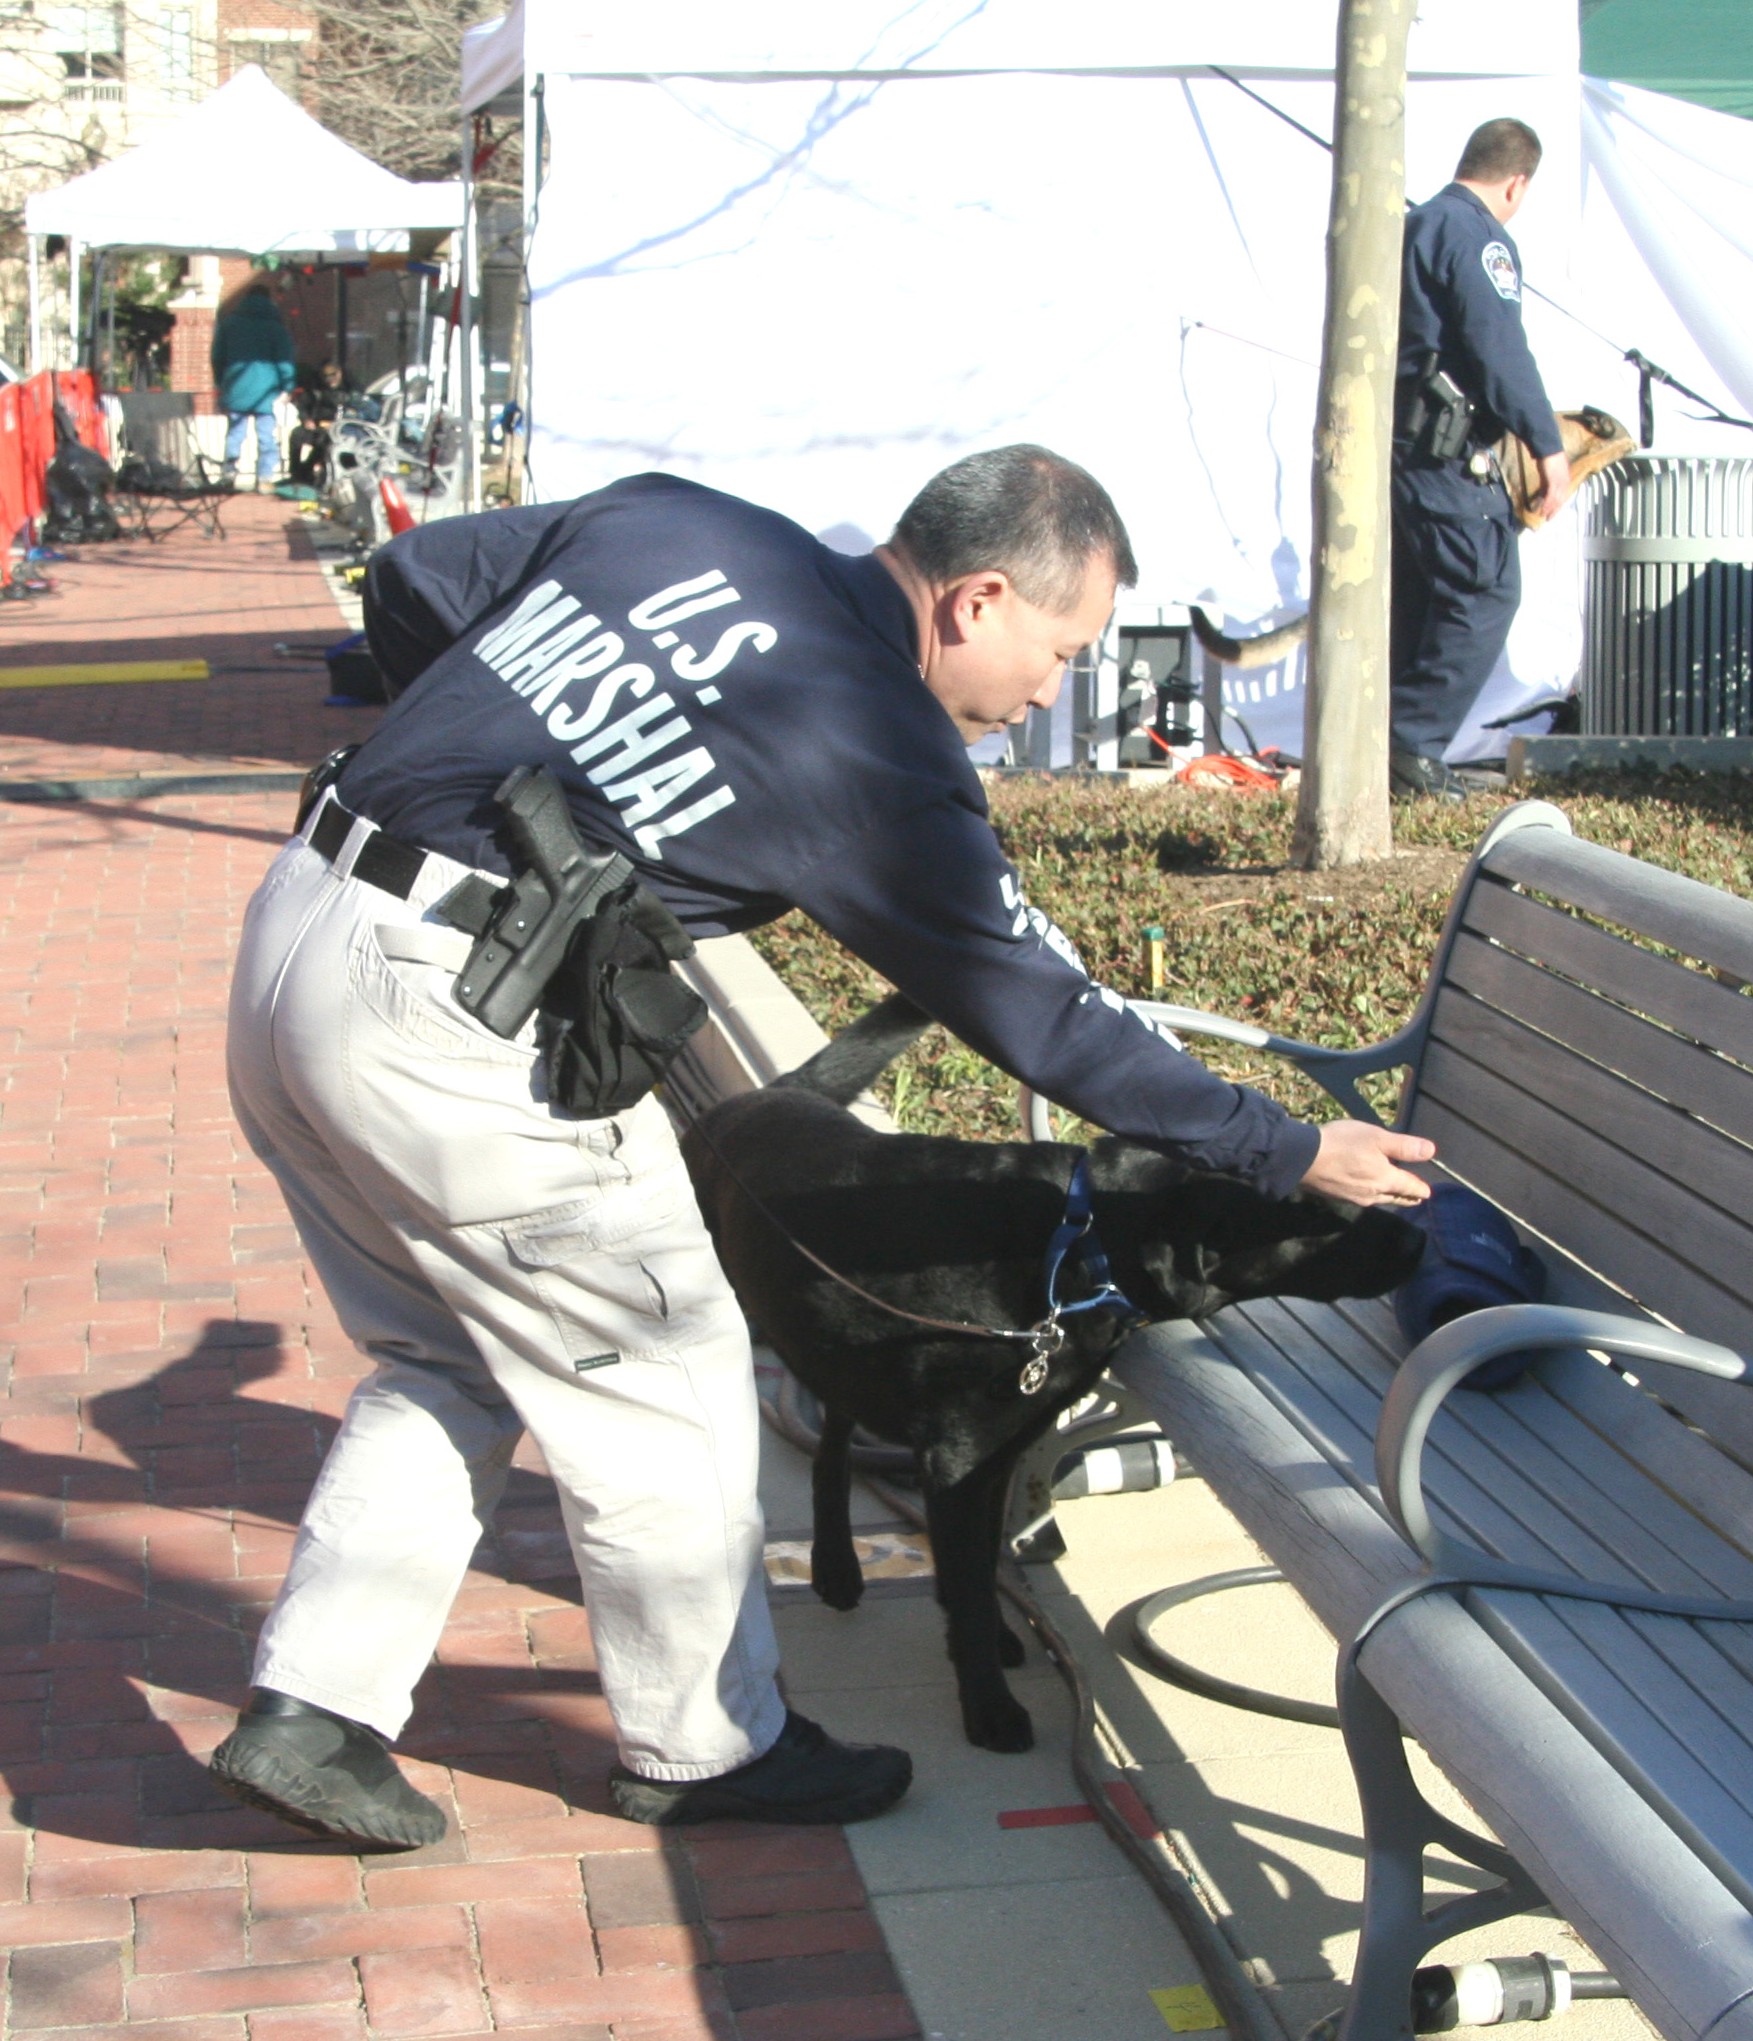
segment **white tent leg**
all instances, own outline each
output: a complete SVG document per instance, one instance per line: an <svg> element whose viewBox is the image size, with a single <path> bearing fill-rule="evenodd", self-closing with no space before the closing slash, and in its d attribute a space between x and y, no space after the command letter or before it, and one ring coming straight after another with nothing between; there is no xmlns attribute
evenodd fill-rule
<svg viewBox="0 0 1753 2041"><path fill-rule="evenodd" d="M40 237L33 233L26 236L28 256L29 345L28 373L33 375L44 367L42 323L40 261Z"/></svg>
<svg viewBox="0 0 1753 2041"><path fill-rule="evenodd" d="M68 366L76 369L79 365L78 353L81 324L81 248L77 240L69 239L67 248L69 267L69 335L70 357Z"/></svg>
<svg viewBox="0 0 1753 2041"><path fill-rule="evenodd" d="M475 512L481 508L477 452L473 366L474 348L473 294L476 282L472 114L465 108L462 117L462 152L463 216L460 257L460 324L461 493L464 512Z"/></svg>
<svg viewBox="0 0 1753 2041"><path fill-rule="evenodd" d="M522 320L522 388L510 391L510 396L522 404L523 470L519 498L529 501L533 479L530 464L535 406L534 304L530 281L533 236L540 196L545 117L544 75L525 78L522 117L522 271L520 295Z"/></svg>

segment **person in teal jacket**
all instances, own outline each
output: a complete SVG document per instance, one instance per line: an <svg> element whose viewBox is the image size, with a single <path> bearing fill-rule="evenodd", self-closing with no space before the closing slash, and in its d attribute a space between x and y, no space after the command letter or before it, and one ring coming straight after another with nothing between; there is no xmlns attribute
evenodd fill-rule
<svg viewBox="0 0 1753 2041"><path fill-rule="evenodd" d="M265 283L250 284L240 301L216 323L211 353L212 371L229 421L223 471L226 480L234 479L251 419L255 427L258 487L271 483L280 464L273 414L276 399L294 386L296 372L291 335Z"/></svg>

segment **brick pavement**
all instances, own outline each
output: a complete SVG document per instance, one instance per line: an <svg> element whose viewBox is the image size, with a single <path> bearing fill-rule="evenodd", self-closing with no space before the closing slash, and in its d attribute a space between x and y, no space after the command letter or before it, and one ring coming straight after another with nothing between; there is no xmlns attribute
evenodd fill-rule
<svg viewBox="0 0 1753 2041"><path fill-rule="evenodd" d="M228 960L244 903L286 826L289 796L260 793L0 810L0 1277L15 1335L0 1400L0 1765L12 1798L0 1818L0 1950L8 1951L5 2035L77 2041L140 2026L157 2041L339 2041L511 2031L533 2041L899 2041L918 2032L840 1832L720 1826L660 1835L612 1817L604 1791L610 1731L550 1483L527 1450L457 1605L404 1745L414 1777L451 1812L447 1839L411 1855L355 1855L293 1833L213 1792L201 1765L246 1689L250 1634L276 1585L303 1497L360 1366L308 1270L269 1179L234 1134L223 1085L222 1020ZM95 746L111 771L191 751L175 686L56 691L31 704L0 694L0 759ZM201 747L231 732L240 748L200 756L306 758L331 741L304 677L224 702L200 728ZM81 591L136 567L97 552L68 573L61 641L137 658L153 646L119 619L81 621ZM282 611L332 629L320 576L308 561L278 582ZM279 506L247 505L257 572L274 582ZM154 636L172 636L170 606L154 614Z"/></svg>
<svg viewBox="0 0 1753 2041"><path fill-rule="evenodd" d="M376 711L323 709L325 671L277 657L275 642L332 643L348 629L317 565L309 533L295 507L276 498L242 495L226 508L227 539L212 542L186 530L156 545L131 540L77 548L68 562L47 569L58 590L34 601L0 604L0 680L8 667L128 658L206 657L216 672L208 681L0 690L0 778L81 777L219 766L303 764L363 735L376 720Z"/></svg>

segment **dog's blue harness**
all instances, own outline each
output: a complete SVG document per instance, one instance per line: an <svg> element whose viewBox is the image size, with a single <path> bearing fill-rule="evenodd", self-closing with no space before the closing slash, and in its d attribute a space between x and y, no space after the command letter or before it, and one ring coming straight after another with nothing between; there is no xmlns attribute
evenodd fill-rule
<svg viewBox="0 0 1753 2041"><path fill-rule="evenodd" d="M1080 1151L1072 1170L1064 1216L1049 1241L1044 1268L1048 1315L1033 1331L1036 1352L1019 1373L1018 1387L1024 1395L1036 1393L1048 1377L1048 1360L1064 1343L1063 1318L1091 1311L1106 1311L1124 1320L1125 1332L1148 1322L1148 1314L1140 1311L1115 1282L1107 1255L1093 1226L1093 1205L1088 1154ZM1075 1301L1061 1301L1058 1287L1069 1263L1082 1268L1093 1287L1090 1295Z"/></svg>

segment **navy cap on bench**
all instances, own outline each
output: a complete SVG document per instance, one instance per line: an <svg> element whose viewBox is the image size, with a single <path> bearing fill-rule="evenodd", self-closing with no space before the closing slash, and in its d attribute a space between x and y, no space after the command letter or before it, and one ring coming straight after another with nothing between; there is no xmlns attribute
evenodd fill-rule
<svg viewBox="0 0 1753 2041"><path fill-rule="evenodd" d="M1436 1184L1429 1199L1406 1215L1426 1232L1426 1249L1416 1273L1393 1296L1401 1331L1413 1345L1442 1325L1469 1312L1490 1306L1539 1301L1545 1290L1545 1269L1538 1256L1521 1241L1509 1221L1479 1193L1457 1183ZM1535 1355L1511 1353L1489 1361L1468 1375L1466 1387L1483 1390L1507 1387L1531 1365Z"/></svg>

